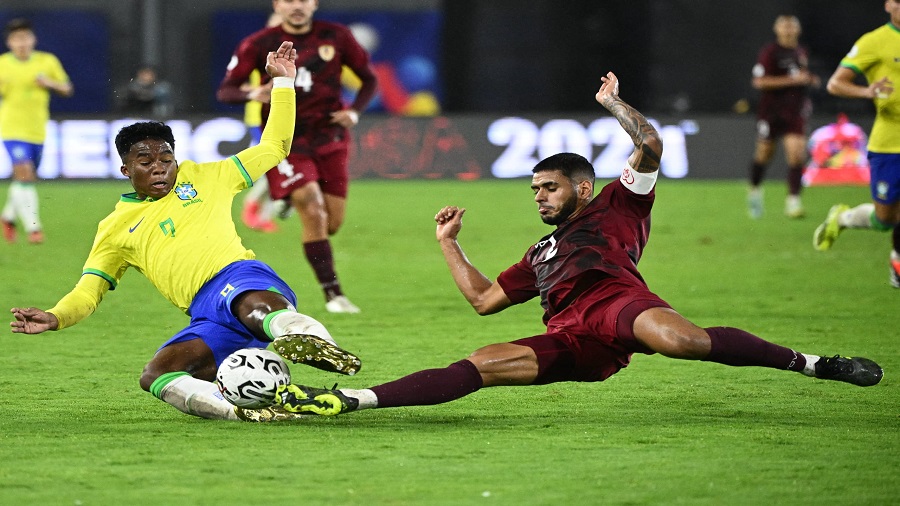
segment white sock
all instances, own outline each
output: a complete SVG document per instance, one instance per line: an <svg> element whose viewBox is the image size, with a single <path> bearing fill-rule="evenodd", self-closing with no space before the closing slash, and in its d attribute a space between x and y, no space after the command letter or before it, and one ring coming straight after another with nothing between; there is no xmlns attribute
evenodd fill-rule
<svg viewBox="0 0 900 506"><path fill-rule="evenodd" d="M200 380L188 375L184 375L173 380L164 387L159 394L161 399L184 413L208 419L238 420L232 404L225 400L215 384L207 381Z"/></svg>
<svg viewBox="0 0 900 506"><path fill-rule="evenodd" d="M15 185L19 188L14 195L15 200L14 204L24 229L28 233L38 231L42 229L39 217L38 198L35 183L19 183Z"/></svg>
<svg viewBox="0 0 900 506"><path fill-rule="evenodd" d="M844 228L872 228L871 217L874 212L874 204L870 203L861 204L842 213L838 217L838 224Z"/></svg>
<svg viewBox="0 0 900 506"><path fill-rule="evenodd" d="M275 214L274 205L272 200L266 196L262 201L257 215L261 222L273 221Z"/></svg>
<svg viewBox="0 0 900 506"><path fill-rule="evenodd" d="M10 223L15 223L16 219L16 213L14 201L14 194L17 184L14 182L9 185L7 199L5 203L0 217L4 221Z"/></svg>
<svg viewBox="0 0 900 506"><path fill-rule="evenodd" d="M309 316L291 310L287 310L278 313L268 322L267 331L273 339L290 334L304 334L316 336L327 341L336 347L337 345L335 341L325 327L321 323Z"/></svg>
<svg viewBox="0 0 900 506"><path fill-rule="evenodd" d="M892 250L890 254L890 259L893 261L900 261L900 252L895 251L897 250Z"/></svg>
<svg viewBox="0 0 900 506"><path fill-rule="evenodd" d="M820 358L819 356L815 355L802 354L806 360L806 364L802 372L805 376L815 377L815 364Z"/></svg>
<svg viewBox="0 0 900 506"><path fill-rule="evenodd" d="M359 403L357 410L366 409L377 408L378 404L378 400L376 395L372 390L368 389L357 390L351 389L338 389L341 393L349 397L357 399Z"/></svg>

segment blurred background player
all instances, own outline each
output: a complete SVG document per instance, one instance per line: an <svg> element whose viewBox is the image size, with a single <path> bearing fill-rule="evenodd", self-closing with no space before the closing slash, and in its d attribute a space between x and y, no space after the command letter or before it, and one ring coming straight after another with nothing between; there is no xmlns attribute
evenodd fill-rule
<svg viewBox="0 0 900 506"><path fill-rule="evenodd" d="M252 187L248 189L244 197L241 215L242 222L251 229L269 233L276 232L278 228L273 219L274 213L273 201L269 197L269 187L267 178L263 177L256 181ZM251 137L250 146L258 144L262 130L262 102L251 99L245 103L244 120ZM251 97L267 94L270 89L269 85L261 86L261 72L257 69L253 69L247 83L241 87ZM265 27L273 27L281 24L282 20L278 14L273 12L269 17Z"/></svg>
<svg viewBox="0 0 900 506"><path fill-rule="evenodd" d="M151 65L142 65L129 82L119 93L119 107L121 111L126 113L164 118L172 113L171 86L167 81L160 79L156 68Z"/></svg>
<svg viewBox="0 0 900 506"><path fill-rule="evenodd" d="M73 87L59 60L51 53L35 50L37 39L28 20L19 18L11 20L6 26L4 33L8 51L0 56L0 133L13 164L13 180L9 187L7 200L0 215L5 239L11 243L16 241L16 223L17 217L28 236L29 243L37 244L43 242L44 236L40 219L38 197L35 185L37 178L37 169L40 164L49 116L50 91L66 97L73 95Z"/></svg>
<svg viewBox="0 0 900 506"><path fill-rule="evenodd" d="M833 95L846 98L861 98L873 100L876 110L876 118L869 137L868 156L871 174L870 188L874 203L865 203L852 208L842 203L831 208L826 219L814 232L813 245L819 251L829 250L843 228L863 228L885 231L892 230L892 250L890 256L890 282L893 287L900 288L900 96L894 92L894 83L900 79L900 0L885 0L884 9L890 16L890 22L860 37L842 60L827 84L827 91ZM867 84L856 84L857 75L864 77Z"/></svg>
<svg viewBox="0 0 900 506"><path fill-rule="evenodd" d="M348 161L350 133L348 129L357 124L359 115L366 107L376 92L377 80L369 64L369 56L344 25L312 19L319 4L317 0L273 0L273 11L283 19L280 25L259 31L242 40L233 56L216 96L222 102L241 103L253 99L263 102L262 117L264 124L268 114L268 97L264 92L254 96L241 89L253 70L263 68L267 48L277 41L285 40L293 42L298 53L296 86L297 98L297 123L292 147L288 158L267 174L272 200L289 199L291 206L298 212L302 225L302 240L305 256L311 265L325 296L327 311L339 313L358 313L359 309L344 295L335 270L332 248L329 237L337 232L344 221L349 180ZM351 106L347 108L341 101L341 73L344 65L359 77L362 83ZM269 79L261 73L263 86Z"/></svg>
<svg viewBox="0 0 900 506"><path fill-rule="evenodd" d="M762 47L753 70L752 86L761 92L757 110L757 138L754 156L750 171L750 187L748 197L749 215L756 220L763 216L763 191L761 185L766 170L774 154L776 140L781 137L788 166L788 194L785 205L785 215L791 218L799 218L805 216L800 198L803 169L806 159L806 136L807 120L811 112L811 102L808 96L809 87L820 87L820 78L808 71L808 50L798 42L801 30L800 21L793 15L779 15L776 19L773 28L777 40Z"/></svg>

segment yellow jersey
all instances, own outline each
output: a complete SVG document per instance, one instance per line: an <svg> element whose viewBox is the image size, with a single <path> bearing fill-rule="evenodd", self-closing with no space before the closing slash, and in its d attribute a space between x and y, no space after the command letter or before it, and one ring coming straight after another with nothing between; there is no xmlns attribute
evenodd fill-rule
<svg viewBox="0 0 900 506"><path fill-rule="evenodd" d="M865 77L870 84L888 76L895 86L900 86L900 29L888 22L886 25L867 33L858 39L850 51L841 61L840 65L849 68ZM900 89L896 89L886 98L875 97L874 102L876 109L876 118L869 137L868 150L877 153L900 153Z"/></svg>
<svg viewBox="0 0 900 506"><path fill-rule="evenodd" d="M251 100L245 103L244 118L244 122L247 127L259 127L262 123L262 102ZM260 77L260 73L258 69L254 69L250 74L248 78L248 84L255 87L259 86L261 81Z"/></svg>
<svg viewBox="0 0 900 506"><path fill-rule="evenodd" d="M222 161L198 164L192 161L180 162L173 190L163 198L139 200L135 192L122 195L113 212L100 222L91 251L84 265L82 276L75 288L48 311L58 317L60 329L76 323L93 312L108 289L115 289L127 269L133 267L144 275L167 300L186 312L199 289L223 268L236 261L255 258L254 253L243 246L232 219L232 202L234 197L286 157L292 140L296 108L294 87L273 88L272 112L260 143Z"/></svg>
<svg viewBox="0 0 900 506"><path fill-rule="evenodd" d="M38 144L43 144L46 133L46 125L49 119L50 90L38 85L36 79L41 74L54 81L68 82L69 78L58 59L51 53L34 50L26 61L19 60L10 52L0 55L0 138Z"/></svg>

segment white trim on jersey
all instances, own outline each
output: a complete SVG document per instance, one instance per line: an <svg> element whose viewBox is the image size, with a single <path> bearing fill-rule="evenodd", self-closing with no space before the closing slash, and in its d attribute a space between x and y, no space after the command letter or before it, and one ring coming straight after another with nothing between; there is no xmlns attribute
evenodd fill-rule
<svg viewBox="0 0 900 506"><path fill-rule="evenodd" d="M658 170L651 173L642 173L635 171L627 162L620 179L623 185L635 194L646 195L652 190L657 180Z"/></svg>

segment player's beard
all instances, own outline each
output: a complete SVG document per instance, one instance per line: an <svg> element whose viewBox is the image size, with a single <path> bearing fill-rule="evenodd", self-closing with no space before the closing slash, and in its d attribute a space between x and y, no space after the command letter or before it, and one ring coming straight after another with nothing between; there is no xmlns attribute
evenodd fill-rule
<svg viewBox="0 0 900 506"><path fill-rule="evenodd" d="M291 33L303 33L311 27L312 21L310 18L307 18L305 22L298 24L289 21L285 23L291 28Z"/></svg>
<svg viewBox="0 0 900 506"><path fill-rule="evenodd" d="M577 198L573 197L567 200L559 207L559 211L554 215L549 215L545 214L540 217L545 224L552 225L558 225L566 221L575 211L577 207Z"/></svg>

